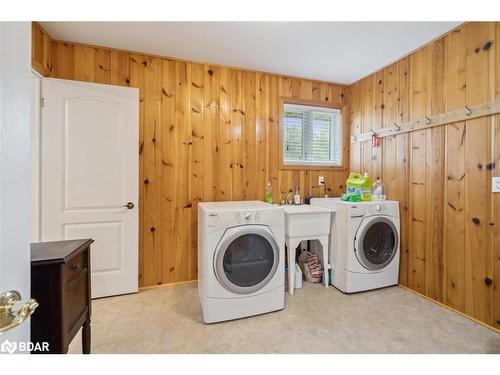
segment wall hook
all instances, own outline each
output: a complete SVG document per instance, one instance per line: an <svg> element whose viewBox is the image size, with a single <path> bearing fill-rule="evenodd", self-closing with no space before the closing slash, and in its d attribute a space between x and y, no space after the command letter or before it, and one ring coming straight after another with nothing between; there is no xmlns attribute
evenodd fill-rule
<svg viewBox="0 0 500 375"><path fill-rule="evenodd" d="M466 105L463 107L465 108L465 112L466 116L471 116L472 112L472 110L470 106Z"/></svg>
<svg viewBox="0 0 500 375"><path fill-rule="evenodd" d="M430 118L427 116L425 116L427 126L428 125L430 125L432 121L431 118Z"/></svg>
<svg viewBox="0 0 500 375"><path fill-rule="evenodd" d="M397 132L398 132L402 129L401 128L395 121L394 126L395 127Z"/></svg>

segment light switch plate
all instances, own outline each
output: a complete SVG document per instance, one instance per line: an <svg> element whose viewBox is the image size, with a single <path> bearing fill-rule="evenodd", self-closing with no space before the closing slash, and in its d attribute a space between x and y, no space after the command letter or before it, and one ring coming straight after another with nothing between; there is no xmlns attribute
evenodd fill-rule
<svg viewBox="0 0 500 375"><path fill-rule="evenodd" d="M492 177L492 192L500 192L500 177Z"/></svg>
<svg viewBox="0 0 500 375"><path fill-rule="evenodd" d="M324 181L324 176L319 176L318 181L318 185L320 185L324 184L325 180Z"/></svg>

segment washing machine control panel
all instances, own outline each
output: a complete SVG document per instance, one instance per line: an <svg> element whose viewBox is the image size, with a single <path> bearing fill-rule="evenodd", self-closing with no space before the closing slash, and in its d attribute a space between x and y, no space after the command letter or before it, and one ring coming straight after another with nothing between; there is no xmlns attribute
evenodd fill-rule
<svg viewBox="0 0 500 375"><path fill-rule="evenodd" d="M366 211L365 207L361 205L353 205L349 207L350 209L350 217L352 218L357 217L361 217L365 215Z"/></svg>
<svg viewBox="0 0 500 375"><path fill-rule="evenodd" d="M259 223L260 221L261 216L260 211L256 210L249 210L247 211L235 211L234 214L234 220L236 224L242 224Z"/></svg>
<svg viewBox="0 0 500 375"><path fill-rule="evenodd" d="M373 203L375 204L371 205L371 212L372 214L387 213L388 209L387 205L386 205L383 203Z"/></svg>
<svg viewBox="0 0 500 375"><path fill-rule="evenodd" d="M353 205L349 207L350 217L353 218L358 217L362 217L367 215L384 214L390 214L391 210L389 206L382 202L378 203L372 202L374 203L368 204Z"/></svg>

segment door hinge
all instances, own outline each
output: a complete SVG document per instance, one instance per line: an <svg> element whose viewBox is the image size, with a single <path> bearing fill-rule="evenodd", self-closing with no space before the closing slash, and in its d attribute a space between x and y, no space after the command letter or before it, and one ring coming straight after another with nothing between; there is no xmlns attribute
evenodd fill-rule
<svg viewBox="0 0 500 375"><path fill-rule="evenodd" d="M40 99L40 106L43 107L45 106L45 100L42 96Z"/></svg>

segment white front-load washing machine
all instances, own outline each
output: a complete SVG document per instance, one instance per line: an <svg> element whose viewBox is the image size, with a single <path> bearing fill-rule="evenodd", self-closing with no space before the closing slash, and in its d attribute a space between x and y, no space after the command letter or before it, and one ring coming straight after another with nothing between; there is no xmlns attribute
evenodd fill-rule
<svg viewBox="0 0 500 375"><path fill-rule="evenodd" d="M234 202L208 202L199 204L198 217L198 289L204 321L210 323L241 318L284 309L284 211L280 207L258 201L236 201Z"/></svg>
<svg viewBox="0 0 500 375"><path fill-rule="evenodd" d="M399 216L399 203L395 201L344 202L338 198L317 198L311 200L311 204L329 208L336 212L332 214L330 238L330 261L332 269L331 283L345 293L351 293L390 286L398 283L400 251L399 240L400 225Z"/></svg>

